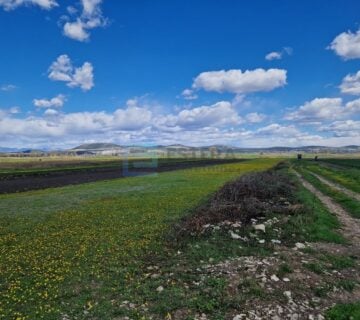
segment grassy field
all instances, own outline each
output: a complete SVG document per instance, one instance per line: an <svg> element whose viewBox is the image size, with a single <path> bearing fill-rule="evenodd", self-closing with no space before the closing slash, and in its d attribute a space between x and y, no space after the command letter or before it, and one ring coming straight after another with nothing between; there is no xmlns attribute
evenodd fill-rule
<svg viewBox="0 0 360 320"><path fill-rule="evenodd" d="M126 293L128 281L136 281L136 274L142 261L140 257L161 251L162 236L169 224L183 216L195 206L203 201L226 181L246 172L267 169L279 161L278 160L255 160L241 163L163 173L159 175L115 180L13 195L0 196L0 318L9 319L58 319L59 314L63 312L82 317L91 311L94 315L111 318L116 315L116 308L111 308L111 300L120 297ZM114 314L108 314L109 307Z"/></svg>
<svg viewBox="0 0 360 320"><path fill-rule="evenodd" d="M295 214L268 213L265 219L279 221L273 225L268 225L260 243L250 224L236 230L239 236L250 239L247 243L230 238L228 229L187 237L181 240L174 237L175 227L185 217L190 217L210 200L215 192L226 182L246 173L269 169L278 163L280 159L256 159L236 163L180 170L147 176L127 178L0 196L0 319L127 319L147 319L151 315L158 319L193 319L195 315L207 314L209 319L230 319L231 310L241 310L249 303L283 303L283 288L271 294L261 287L256 279L243 277L237 285L237 295L229 292L232 280L225 276L222 269L219 274L206 272L207 265L223 262L230 258L249 257L256 259L278 259L273 271L280 277L290 277L298 267L311 278L315 278L318 284L313 290L309 279L309 288L291 281L293 295L309 294L324 297L335 287L351 292L358 285L354 279L338 279L330 273L356 267L354 257L326 254L309 249L304 250L301 257L310 263L302 265L293 258L295 242L320 242L340 245L348 243L339 232L340 224L336 216L330 213L316 197L300 185L298 180L286 164L277 170L285 175L295 187L289 201L302 204L300 211ZM344 310L350 315L356 315L358 305L338 305L328 312L329 319L333 319ZM263 181L258 181L260 191L273 190L275 185L262 185ZM281 243L283 254L273 245L274 238Z"/></svg>

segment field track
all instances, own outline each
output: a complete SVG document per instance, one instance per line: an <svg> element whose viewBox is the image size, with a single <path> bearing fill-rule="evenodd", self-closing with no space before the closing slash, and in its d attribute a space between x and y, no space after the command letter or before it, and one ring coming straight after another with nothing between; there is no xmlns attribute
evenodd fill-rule
<svg viewBox="0 0 360 320"><path fill-rule="evenodd" d="M134 175L140 175L163 172L184 169L222 164L233 163L243 161L245 159L202 159L204 160L190 161L182 161L166 163L159 163L159 165L154 168L144 167L136 168L132 168L127 171L119 162L119 167L101 167L77 170L73 170L36 172L32 174L18 175L9 174L0 178L0 194L12 193L44 189L54 187L59 187L97 181L115 179L121 178Z"/></svg>
<svg viewBox="0 0 360 320"><path fill-rule="evenodd" d="M324 205L329 211L337 216L340 221L342 225L342 232L344 236L352 245L354 247L357 254L360 254L360 233L359 235L360 225L359 220L350 216L343 208L329 197L324 194L318 190L311 184L302 178L300 174L297 173L297 175L304 187L317 197Z"/></svg>
<svg viewBox="0 0 360 320"><path fill-rule="evenodd" d="M360 194L359 194L348 189L336 183L332 182L317 174L313 173L312 174L323 183L328 186L337 190L344 193L345 195L349 196L349 197L357 200L360 201Z"/></svg>

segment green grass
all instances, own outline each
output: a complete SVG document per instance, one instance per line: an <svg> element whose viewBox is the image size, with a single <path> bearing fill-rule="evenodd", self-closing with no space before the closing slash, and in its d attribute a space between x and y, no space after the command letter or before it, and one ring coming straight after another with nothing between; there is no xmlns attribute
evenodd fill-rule
<svg viewBox="0 0 360 320"><path fill-rule="evenodd" d="M357 303L347 304L339 304L332 308L326 312L326 319L329 320L353 320L360 319L360 302L355 302Z"/></svg>
<svg viewBox="0 0 360 320"><path fill-rule="evenodd" d="M360 193L360 169L353 167L343 167L329 166L325 161L325 164L321 162L317 163L313 161L303 161L293 162L298 166L304 167L326 178L329 180L339 184L355 192ZM351 161L360 161L354 159Z"/></svg>
<svg viewBox="0 0 360 320"><path fill-rule="evenodd" d="M322 159L321 162L323 162L333 164L339 166L349 167L352 168L356 168L360 169L360 160L359 158L355 159L355 158L353 159Z"/></svg>
<svg viewBox="0 0 360 320"><path fill-rule="evenodd" d="M288 222L284 227L284 236L287 239L296 239L296 241L306 241L313 242L320 241L337 243L342 244L346 243L346 241L338 231L340 227L340 223L335 215L332 214L328 211L317 197L303 187L302 187L298 181L298 191L296 195L298 202L303 204L305 208L302 213L290 217Z"/></svg>
<svg viewBox="0 0 360 320"><path fill-rule="evenodd" d="M304 178L313 185L320 191L333 199L345 209L348 213L357 218L360 218L360 202L355 199L351 198L343 193L330 187L330 186L326 185L308 171L301 168L300 170L299 170Z"/></svg>
<svg viewBox="0 0 360 320"><path fill-rule="evenodd" d="M351 292L355 289L357 283L353 280L343 279L344 280L340 280L336 283L336 287L340 288L346 291Z"/></svg>
<svg viewBox="0 0 360 320"><path fill-rule="evenodd" d="M71 318L114 318L122 314L123 310L117 303L129 294L130 288L146 288L140 274L147 257L153 257L164 253L163 236L170 225L202 202L225 182L246 172L266 169L277 163L278 159L246 161L246 162L163 173L155 176L129 178L16 194L0 196L0 318L9 319L58 319L60 313L66 314ZM216 308L216 297L195 295L193 305L210 304L205 308ZM173 295L181 301L184 291L172 286ZM222 295L222 279L215 283L217 297ZM153 297L155 289L151 286L149 298ZM213 254L210 247L207 255L215 255L215 248ZM130 314L134 318L140 318L139 314Z"/></svg>

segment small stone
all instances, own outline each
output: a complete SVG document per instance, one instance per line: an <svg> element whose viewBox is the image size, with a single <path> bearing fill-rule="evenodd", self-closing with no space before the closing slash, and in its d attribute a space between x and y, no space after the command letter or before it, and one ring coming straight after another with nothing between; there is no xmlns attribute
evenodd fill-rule
<svg viewBox="0 0 360 320"><path fill-rule="evenodd" d="M305 249L306 247L306 245L302 243L296 243L295 246L297 249Z"/></svg>
<svg viewBox="0 0 360 320"><path fill-rule="evenodd" d="M290 282L290 279L288 278L283 278L283 281L286 282Z"/></svg>
<svg viewBox="0 0 360 320"><path fill-rule="evenodd" d="M230 234L232 238L233 239L237 240L242 239L240 238L242 237L237 234L231 231L230 230Z"/></svg>
<svg viewBox="0 0 360 320"><path fill-rule="evenodd" d="M240 314L236 315L233 319L234 320L241 320L246 317L246 314Z"/></svg>
<svg viewBox="0 0 360 320"><path fill-rule="evenodd" d="M285 291L284 294L288 299L291 299L291 291Z"/></svg>
<svg viewBox="0 0 360 320"><path fill-rule="evenodd" d="M258 241L260 244L264 244L266 242L264 241L266 240L262 239Z"/></svg>
<svg viewBox="0 0 360 320"><path fill-rule="evenodd" d="M264 224L257 224L259 225L254 225L254 228L255 230L265 232L266 228Z"/></svg>
<svg viewBox="0 0 360 320"><path fill-rule="evenodd" d="M164 287L163 286L160 286L155 290L160 293L164 290Z"/></svg>
<svg viewBox="0 0 360 320"><path fill-rule="evenodd" d="M276 239L272 239L271 242L274 244L281 244L281 241Z"/></svg>
<svg viewBox="0 0 360 320"><path fill-rule="evenodd" d="M280 280L275 274L271 276L271 280L277 282Z"/></svg>

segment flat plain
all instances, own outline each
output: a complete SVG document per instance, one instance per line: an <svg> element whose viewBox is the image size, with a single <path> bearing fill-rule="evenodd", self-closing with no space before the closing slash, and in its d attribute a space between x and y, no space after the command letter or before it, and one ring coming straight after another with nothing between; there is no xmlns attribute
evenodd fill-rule
<svg viewBox="0 0 360 320"><path fill-rule="evenodd" d="M328 196L349 214L356 229L359 204L357 200L316 180L315 173L356 193L358 184L358 160L322 161L285 161L274 158L211 164L199 161L197 166L181 168L175 160L169 161L177 166L171 171L59 187L0 195L0 318L11 319L232 319L244 313L249 320L269 312L284 318L296 314L301 318L325 316L330 319L343 319L339 315L358 316L360 307L356 300L359 285L358 244L342 230L344 221L303 184L295 173ZM27 168L21 175L33 175L37 169L42 177L46 170L63 170L63 168L41 166ZM75 170L85 170L104 163L81 163ZM14 174L13 168L8 166L6 174ZM17 166L15 172L24 171L23 166ZM301 277L308 279L299 286ZM66 168L74 168L67 163Z"/></svg>

